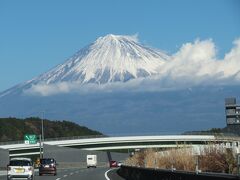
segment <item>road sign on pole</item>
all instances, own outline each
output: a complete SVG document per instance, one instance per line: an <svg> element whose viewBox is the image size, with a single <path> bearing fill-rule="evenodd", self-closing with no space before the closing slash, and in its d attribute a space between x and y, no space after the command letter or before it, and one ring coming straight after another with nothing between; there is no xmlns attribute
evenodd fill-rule
<svg viewBox="0 0 240 180"><path fill-rule="evenodd" d="M37 136L33 134L28 134L24 135L24 140L25 144L36 144L37 142Z"/></svg>

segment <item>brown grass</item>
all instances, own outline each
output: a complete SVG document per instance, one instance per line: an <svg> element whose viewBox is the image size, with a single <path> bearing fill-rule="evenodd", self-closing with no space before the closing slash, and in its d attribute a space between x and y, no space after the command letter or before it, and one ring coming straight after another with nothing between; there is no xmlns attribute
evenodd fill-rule
<svg viewBox="0 0 240 180"><path fill-rule="evenodd" d="M175 168L179 170L187 170L192 171L195 169L194 160L191 149L184 148L182 149L171 149L170 151L166 151L162 153L158 153L158 167L166 169Z"/></svg>
<svg viewBox="0 0 240 180"><path fill-rule="evenodd" d="M196 171L196 159L198 158L199 165L199 169L203 172L221 172L235 174L237 171L237 167L236 158L234 154L231 149L216 148L215 146L208 146L201 151L199 156L194 155L192 148L179 148L173 149L166 151L157 152L152 149L147 149L143 151L137 152L133 157L129 158L126 162L127 165L142 167L152 168L169 169L174 168L178 170L191 171Z"/></svg>
<svg viewBox="0 0 240 180"><path fill-rule="evenodd" d="M219 172L229 173L231 174L236 173L237 169L237 165L236 158L234 155L234 154L231 149L225 149L215 148L212 146L210 146L205 148L199 157L200 165L200 167L202 171Z"/></svg>

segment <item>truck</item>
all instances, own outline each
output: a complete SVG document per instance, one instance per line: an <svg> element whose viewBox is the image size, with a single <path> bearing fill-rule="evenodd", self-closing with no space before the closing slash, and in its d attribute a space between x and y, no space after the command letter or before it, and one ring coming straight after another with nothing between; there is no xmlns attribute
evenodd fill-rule
<svg viewBox="0 0 240 180"><path fill-rule="evenodd" d="M93 167L96 168L97 166L97 155L87 155L87 168Z"/></svg>

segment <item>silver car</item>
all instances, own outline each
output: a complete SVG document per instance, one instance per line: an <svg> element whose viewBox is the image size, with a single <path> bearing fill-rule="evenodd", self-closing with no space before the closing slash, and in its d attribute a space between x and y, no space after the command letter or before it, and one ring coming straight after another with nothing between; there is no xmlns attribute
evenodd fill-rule
<svg viewBox="0 0 240 180"><path fill-rule="evenodd" d="M30 180L33 180L34 178L34 169L32 161L30 158L12 158L9 163L7 167L7 178L8 180L20 178L22 179L23 178Z"/></svg>

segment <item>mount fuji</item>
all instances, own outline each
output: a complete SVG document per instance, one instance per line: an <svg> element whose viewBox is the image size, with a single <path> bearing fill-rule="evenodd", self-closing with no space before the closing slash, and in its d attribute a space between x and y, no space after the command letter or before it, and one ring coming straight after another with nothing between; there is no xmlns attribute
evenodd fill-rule
<svg viewBox="0 0 240 180"><path fill-rule="evenodd" d="M101 84L111 82L121 81L124 82L130 79L134 78L150 76L158 73L158 70L165 61L169 59L167 55L159 51L151 49L140 44L131 36L119 36L110 34L104 37L100 37L92 44L84 48L78 52L72 57L63 64L60 65L48 72L33 80L33 82L46 82L47 84L52 83L67 81L77 81L81 83L94 83Z"/></svg>
<svg viewBox="0 0 240 180"><path fill-rule="evenodd" d="M141 78L158 74L159 70L164 63L169 60L169 56L161 51L152 49L148 47L141 45L134 36L123 36L110 34L103 37L98 38L95 42L82 49L75 54L64 63L57 66L51 70L31 80L18 85L1 93L0 92L0 97L6 96L8 94L22 93L23 91L27 90L33 86L40 85L48 85L65 82L70 83L78 83L78 85L91 83L96 84L104 84L114 82L125 82L132 79Z"/></svg>
<svg viewBox="0 0 240 180"><path fill-rule="evenodd" d="M0 117L6 117L13 116L23 118L23 117L38 116L44 111L45 117L49 119L66 120L72 120L76 122L107 134L119 134L123 133L127 134L152 133L177 133L185 131L200 130L205 128L222 127L225 125L223 105L225 96L237 96L240 90L240 86L220 86L184 88L179 90L163 91L107 91L82 94L76 91L72 91L71 86L81 88L94 86L100 87L113 84L126 84L140 79L144 79L144 85L148 86L148 80L152 78L161 76L163 67L168 63L172 61L171 57L162 51L145 46L139 43L136 37L132 36L123 36L110 34L99 38L94 42L79 51L63 63L55 67L51 70L38 76L28 81L17 85L1 93L0 94ZM60 88L62 93L52 93L52 91L58 91ZM41 93L32 93L33 91Z"/></svg>

